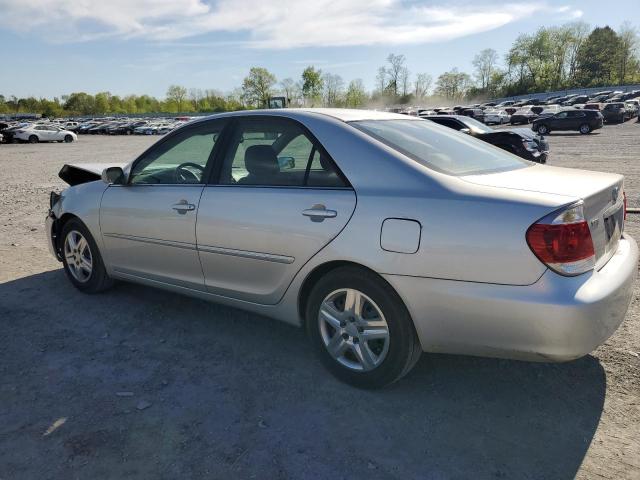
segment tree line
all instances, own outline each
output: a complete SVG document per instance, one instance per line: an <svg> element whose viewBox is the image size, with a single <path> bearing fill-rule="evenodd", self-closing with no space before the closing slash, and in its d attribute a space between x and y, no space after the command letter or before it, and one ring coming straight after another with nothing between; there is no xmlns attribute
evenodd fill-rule
<svg viewBox="0 0 640 480"><path fill-rule="evenodd" d="M411 74L403 54L389 54L384 65L378 68L373 91L367 91L362 78L347 82L339 75L324 71L312 65L305 68L298 79L286 78L279 81L273 73L262 67L251 67L241 86L226 95L214 90L190 89L177 85L170 85L163 100L147 95L117 96L105 91L94 95L79 92L53 99L21 98L0 96L0 113L40 113L45 116L168 113L203 113L267 107L270 97L283 96L289 106L361 107L417 104L431 100L461 101L467 99L484 99L574 88L640 83L639 32L627 22L616 31L608 26L592 28L581 21L557 27L542 27L532 34L520 34L502 59L492 48L483 49L472 61L473 71L469 73L453 68L434 79L427 73Z"/></svg>

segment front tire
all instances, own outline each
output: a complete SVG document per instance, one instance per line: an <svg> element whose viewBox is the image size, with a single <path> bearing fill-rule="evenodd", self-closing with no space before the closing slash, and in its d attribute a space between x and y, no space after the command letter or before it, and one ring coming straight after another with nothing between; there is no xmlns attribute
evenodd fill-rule
<svg viewBox="0 0 640 480"><path fill-rule="evenodd" d="M537 127L537 132L541 135L549 134L548 133L549 131L546 125L542 124Z"/></svg>
<svg viewBox="0 0 640 480"><path fill-rule="evenodd" d="M397 293L382 279L370 271L356 267L341 267L321 278L312 289L307 303L305 315L307 332L323 364L339 379L360 388L380 388L396 381L408 373L420 357L422 350L409 313Z"/></svg>
<svg viewBox="0 0 640 480"><path fill-rule="evenodd" d="M29 135L28 141L29 143L34 144L39 142L39 138L35 135L31 135L30 137Z"/></svg>
<svg viewBox="0 0 640 480"><path fill-rule="evenodd" d="M65 273L70 281L76 288L85 293L98 293L108 289L113 285L113 280L108 276L101 256L96 243L86 226L79 219L73 218L65 223L62 229L62 254Z"/></svg>
<svg viewBox="0 0 640 480"><path fill-rule="evenodd" d="M73 142L73 137L71 135L67 134L66 136L65 134L64 141L65 143L69 143Z"/></svg>
<svg viewBox="0 0 640 480"><path fill-rule="evenodd" d="M581 126L580 124L579 130L581 134L589 134L591 131L591 127L587 124L582 124Z"/></svg>

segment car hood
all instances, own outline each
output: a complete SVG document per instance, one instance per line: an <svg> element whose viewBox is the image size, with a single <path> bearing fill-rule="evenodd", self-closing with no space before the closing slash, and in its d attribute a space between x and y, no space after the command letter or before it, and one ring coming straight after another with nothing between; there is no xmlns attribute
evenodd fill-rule
<svg viewBox="0 0 640 480"><path fill-rule="evenodd" d="M65 164L61 169L58 175L60 178L71 186L98 180L101 178L102 171L106 168L111 167L119 167L124 169L129 164L125 163L82 163L80 164Z"/></svg>
<svg viewBox="0 0 640 480"><path fill-rule="evenodd" d="M511 128L502 130L503 131L511 132L519 135L526 138L532 139L537 137L537 134L530 129L528 128Z"/></svg>

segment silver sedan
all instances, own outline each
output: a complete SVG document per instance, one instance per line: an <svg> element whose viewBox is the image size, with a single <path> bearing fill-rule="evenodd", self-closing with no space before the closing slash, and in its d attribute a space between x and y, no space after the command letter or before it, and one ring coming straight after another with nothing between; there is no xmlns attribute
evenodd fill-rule
<svg viewBox="0 0 640 480"><path fill-rule="evenodd" d="M324 364L338 377L360 387L380 387L405 376L424 351L561 362L585 355L607 339L621 325L631 299L638 261L637 243L624 233L625 202L623 176L533 164L476 139L421 119L381 112L349 110L282 110L223 113L190 123L167 135L127 165L65 165L59 175L71 186L59 194L52 192L47 227L52 252L62 262L69 280L82 292L95 293L106 289L116 280L132 281L238 307L304 327Z"/></svg>

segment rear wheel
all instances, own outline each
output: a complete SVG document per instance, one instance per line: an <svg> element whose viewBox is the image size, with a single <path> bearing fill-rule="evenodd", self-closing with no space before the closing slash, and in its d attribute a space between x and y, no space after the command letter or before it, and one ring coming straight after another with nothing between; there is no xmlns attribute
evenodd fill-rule
<svg viewBox="0 0 640 480"><path fill-rule="evenodd" d="M591 131L591 127L587 124L582 124L581 126L580 124L579 130L581 134L589 134Z"/></svg>
<svg viewBox="0 0 640 480"><path fill-rule="evenodd" d="M401 299L389 285L372 272L356 267L343 267L328 274L315 285L310 294L305 314L307 331L324 365L339 379L360 388L379 388L394 382L410 371L420 357L421 349L411 318Z"/></svg>
<svg viewBox="0 0 640 480"><path fill-rule="evenodd" d="M543 124L539 124L537 128L537 132L542 135L547 134L549 131L547 126Z"/></svg>
<svg viewBox="0 0 640 480"><path fill-rule="evenodd" d="M69 143L73 142L73 137L71 135L67 134L66 136L65 134L64 141L65 143Z"/></svg>
<svg viewBox="0 0 640 480"><path fill-rule="evenodd" d="M28 139L29 143L33 143L31 144L37 143L39 142L39 138L35 135L30 135Z"/></svg>
<svg viewBox="0 0 640 480"><path fill-rule="evenodd" d="M96 243L86 226L78 219L74 218L65 223L62 230L62 253L64 270L68 278L75 287L86 293L97 293L110 288L113 284L113 280L108 276L102 259Z"/></svg>

